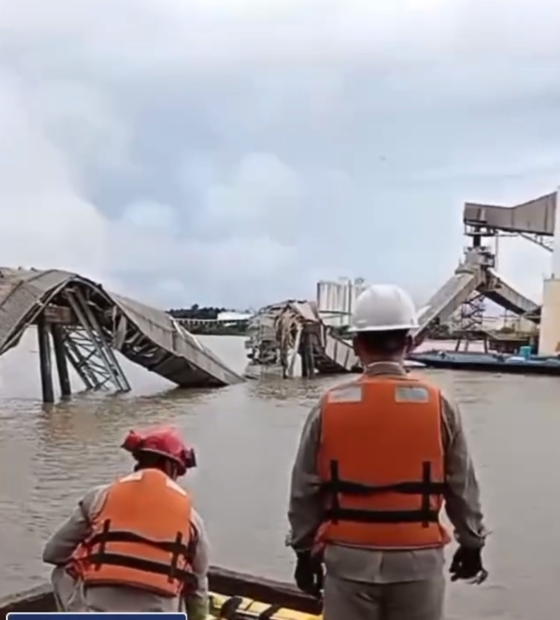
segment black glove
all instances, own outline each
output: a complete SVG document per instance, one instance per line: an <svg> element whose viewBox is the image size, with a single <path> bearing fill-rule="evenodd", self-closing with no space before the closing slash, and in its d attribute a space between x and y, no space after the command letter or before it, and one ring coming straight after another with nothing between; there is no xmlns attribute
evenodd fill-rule
<svg viewBox="0 0 560 620"><path fill-rule="evenodd" d="M323 570L322 560L320 556L309 551L297 553L297 562L294 575L294 579L297 586L300 591L320 599L323 589L323 579L324 575Z"/></svg>
<svg viewBox="0 0 560 620"><path fill-rule="evenodd" d="M469 548L460 546L454 554L449 570L451 577L451 581L464 580L470 580L471 583L478 585L484 582L488 576L488 572L483 568L481 553L481 548Z"/></svg>

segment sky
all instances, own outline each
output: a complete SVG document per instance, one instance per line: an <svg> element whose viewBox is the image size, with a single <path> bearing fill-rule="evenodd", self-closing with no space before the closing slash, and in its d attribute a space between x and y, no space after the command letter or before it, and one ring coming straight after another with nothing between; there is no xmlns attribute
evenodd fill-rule
<svg viewBox="0 0 560 620"><path fill-rule="evenodd" d="M455 270L465 244L461 216L465 200L513 205L555 190L560 181L560 7L551 0L266 0L0 0L0 264L67 269L100 281L109 288L163 308L213 304L234 308L257 307L287 298L312 298L317 280L345 276L403 285L421 303ZM543 278L551 269L551 255L525 240L501 240L498 271L524 293L539 301Z"/></svg>

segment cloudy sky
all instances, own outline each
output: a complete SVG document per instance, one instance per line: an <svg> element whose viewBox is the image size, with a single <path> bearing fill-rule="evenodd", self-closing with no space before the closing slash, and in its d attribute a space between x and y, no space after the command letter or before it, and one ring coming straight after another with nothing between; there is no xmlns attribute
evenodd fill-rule
<svg viewBox="0 0 560 620"><path fill-rule="evenodd" d="M461 213L464 200L514 204L554 190L560 180L560 11L553 0L265 0L0 0L0 264L72 269L105 282L109 287L159 305L222 304L235 307L257 306L287 297L313 296L316 280L351 275L408 286L417 298L425 299L457 265L463 246ZM542 275L550 270L550 255L525 241L505 240L501 243L500 272L531 297L540 297Z"/></svg>

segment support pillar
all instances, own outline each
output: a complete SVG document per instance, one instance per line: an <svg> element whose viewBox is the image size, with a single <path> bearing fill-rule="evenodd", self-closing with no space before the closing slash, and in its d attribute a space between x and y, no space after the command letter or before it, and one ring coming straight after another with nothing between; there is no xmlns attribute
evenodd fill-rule
<svg viewBox="0 0 560 620"><path fill-rule="evenodd" d="M315 366L314 353L313 342L318 336L315 331L317 326L313 325L308 327L308 331L307 346L306 345L308 362L307 361L308 369L308 377L313 378L315 374Z"/></svg>
<svg viewBox="0 0 560 620"><path fill-rule="evenodd" d="M308 361L306 353L307 343L307 332L305 328L304 328L301 335L299 344L299 348L298 352L300 356L301 362L301 374L305 379L308 375Z"/></svg>
<svg viewBox="0 0 560 620"><path fill-rule="evenodd" d="M315 362L314 358L313 349L310 341L308 349L308 377L313 378L315 375Z"/></svg>
<svg viewBox="0 0 560 620"><path fill-rule="evenodd" d="M300 343L300 353L301 359L302 377L307 378L313 377L314 372L311 339L309 331L309 326L304 326Z"/></svg>
<svg viewBox="0 0 560 620"><path fill-rule="evenodd" d="M52 371L50 341L49 337L50 327L42 313L37 322L38 344L40 364L40 369L42 393L42 398L44 403L54 403L54 393Z"/></svg>
<svg viewBox="0 0 560 620"><path fill-rule="evenodd" d="M308 360L306 355L305 354L305 350L303 350L301 354L301 369L302 377L307 378L308 376Z"/></svg>
<svg viewBox="0 0 560 620"><path fill-rule="evenodd" d="M62 399L71 397L71 386L66 355L63 340L62 329L60 325L54 324L52 327L52 336L56 363Z"/></svg>

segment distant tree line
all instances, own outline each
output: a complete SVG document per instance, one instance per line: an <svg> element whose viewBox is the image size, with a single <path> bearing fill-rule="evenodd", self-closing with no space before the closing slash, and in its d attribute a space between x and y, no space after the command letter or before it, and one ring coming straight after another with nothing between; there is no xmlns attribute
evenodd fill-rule
<svg viewBox="0 0 560 620"><path fill-rule="evenodd" d="M430 330L429 335L430 339L439 340L446 340L451 338L452 336L449 326L444 324L435 326ZM350 338L351 336L348 330L348 326L334 326L333 330L335 334L342 338Z"/></svg>
<svg viewBox="0 0 560 620"><path fill-rule="evenodd" d="M196 335L244 335L247 333L248 321L237 321L239 322L230 323L214 322L194 324L185 326L190 333Z"/></svg>
<svg viewBox="0 0 560 620"><path fill-rule="evenodd" d="M198 335L243 335L247 332L248 321L233 321L225 323L202 323L188 326L188 331L193 334ZM195 319L207 321L215 321L222 312L228 311L228 309L221 307L201 307L197 304L194 304L189 308L170 309L167 313L177 319Z"/></svg>
<svg viewBox="0 0 560 620"><path fill-rule="evenodd" d="M212 320L216 320L221 313L227 310L222 307L201 307L197 304L193 304L190 308L169 309L168 313L175 318L180 319L193 319Z"/></svg>

